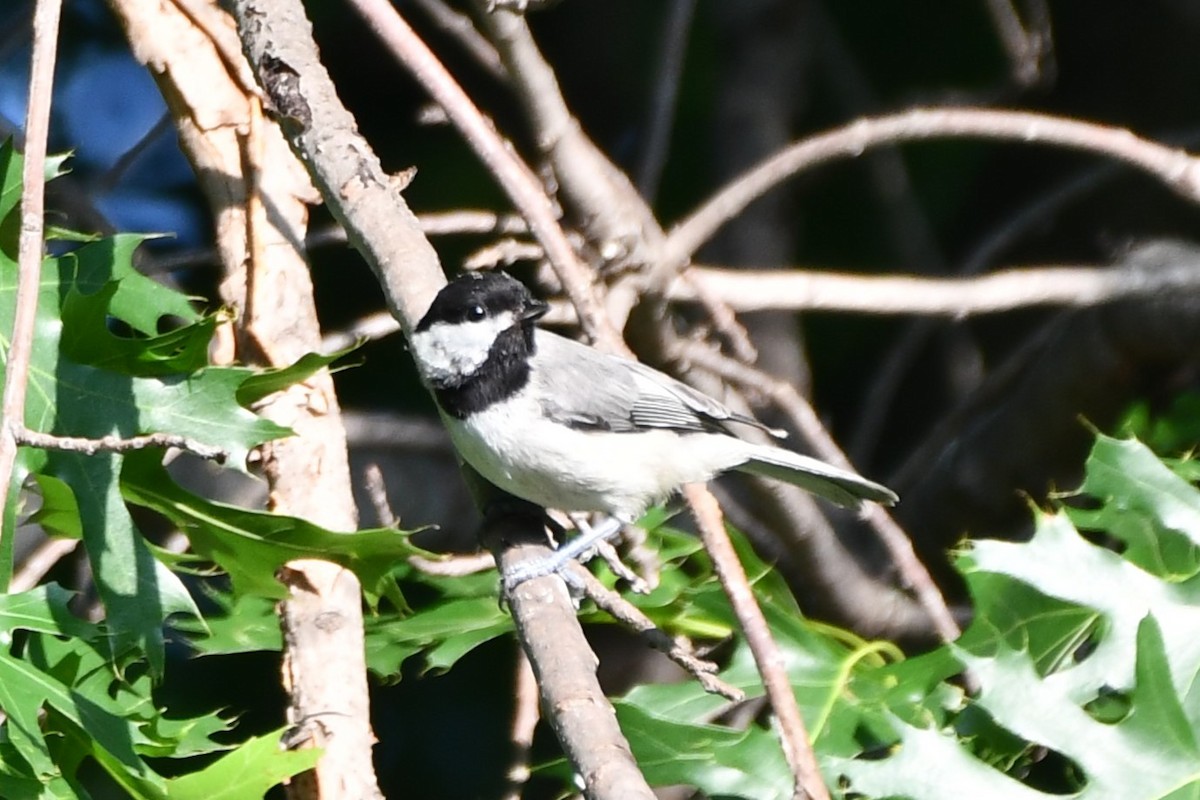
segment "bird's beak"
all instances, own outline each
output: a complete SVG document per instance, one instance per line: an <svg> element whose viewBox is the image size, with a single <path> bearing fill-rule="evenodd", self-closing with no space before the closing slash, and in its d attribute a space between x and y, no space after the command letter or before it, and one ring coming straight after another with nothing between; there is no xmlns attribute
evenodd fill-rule
<svg viewBox="0 0 1200 800"><path fill-rule="evenodd" d="M541 318L548 312L550 308L548 304L539 300L530 300L527 304L521 315L522 321L535 321Z"/></svg>

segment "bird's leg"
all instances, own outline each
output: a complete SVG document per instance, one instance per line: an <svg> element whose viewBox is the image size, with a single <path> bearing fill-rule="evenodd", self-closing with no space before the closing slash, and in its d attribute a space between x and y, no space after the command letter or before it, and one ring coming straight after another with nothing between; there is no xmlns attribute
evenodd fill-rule
<svg viewBox="0 0 1200 800"><path fill-rule="evenodd" d="M569 588L578 589L573 584L573 580L563 568L570 562L579 558L598 543L605 541L619 533L624 523L615 517L608 517L597 526L581 526L579 535L562 545L549 556L543 559L528 561L503 576L503 587L506 594L525 581L552 574L559 574L568 584Z"/></svg>

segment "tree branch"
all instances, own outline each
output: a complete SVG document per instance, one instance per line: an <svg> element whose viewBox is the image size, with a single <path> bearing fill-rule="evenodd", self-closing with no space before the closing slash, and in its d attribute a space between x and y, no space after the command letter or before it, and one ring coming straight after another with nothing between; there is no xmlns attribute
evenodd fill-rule
<svg viewBox="0 0 1200 800"><path fill-rule="evenodd" d="M899 275L878 275L799 270L749 270L694 266L685 272L690 281L710 293L718 295L734 310L740 312L775 310L847 312L880 315L913 315L961 318L1040 306L1087 307L1128 299L1200 289L1200 272L1185 264L1150 270L1131 264L1120 267L1049 266L1014 268L978 276L939 278ZM698 302L697 291L686 281L677 278L668 289L669 299Z"/></svg>
<svg viewBox="0 0 1200 800"><path fill-rule="evenodd" d="M582 778L585 796L594 800L653 800L654 795L641 774L596 676L597 659L585 638L563 580L554 575L524 581L508 594L508 602L520 641L534 671L547 718L573 767ZM481 535L484 544L494 555L502 576L527 560L547 558L551 553L541 532L541 510L529 506L530 516L513 513L488 518Z"/></svg>
<svg viewBox="0 0 1200 800"><path fill-rule="evenodd" d="M396 57L403 63L441 106L526 219L533 234L543 246L546 256L579 314L582 327L595 344L611 352L628 352L621 336L602 312L587 268L578 257L557 221L557 211L530 168L517 156L428 48L386 0L351 0L352 4Z"/></svg>
<svg viewBox="0 0 1200 800"><path fill-rule="evenodd" d="M714 569L736 613L763 681L765 691L776 715L785 755L796 779L795 797L816 800L829 800L829 793L825 786L786 671L784 658L755 599L740 562L725 530L719 505L703 486L693 484L684 487L683 492L693 512L699 533L706 550L713 558Z"/></svg>
<svg viewBox="0 0 1200 800"><path fill-rule="evenodd" d="M666 256L654 278L663 285L716 231L758 197L785 180L805 170L841 158L856 157L872 147L939 138L977 138L1054 145L1108 156L1149 174L1186 199L1200 203L1200 161L1184 151L1138 137L1129 130L1070 119L1029 112L967 108L919 108L895 114L864 119L800 141L759 163L716 193L668 232Z"/></svg>
<svg viewBox="0 0 1200 800"><path fill-rule="evenodd" d="M30 80L26 118L19 235L18 240L18 272L15 313L5 368L5 383L0 408L0 493L0 537L5 528L15 528L15 506L19 487L12 484L18 445L18 434L24 427L24 410L32 352L43 252L45 163L54 70L56 59L61 0L38 0L34 13ZM0 569L0 584L7 585L9 577L7 567Z"/></svg>
<svg viewBox="0 0 1200 800"><path fill-rule="evenodd" d="M14 432L18 444L52 450L73 452L89 455L105 452L121 453L157 447L183 450L200 458L223 463L228 457L228 451L187 437L161 432L125 438L111 435L96 439L46 434L30 430L22 426Z"/></svg>
<svg viewBox="0 0 1200 800"><path fill-rule="evenodd" d="M182 0L166 4L143 0L112 0L136 56L150 67L173 114L184 151L189 157L216 219L216 243L224 273L220 289L223 300L238 309L237 346L241 360L281 367L320 347L320 336L303 248L308 203L319 198L276 124L263 119L259 92L229 16L214 3ZM314 769L290 780L287 790L290 798L380 797L371 759L373 744L363 636L361 587L354 574L331 562L299 559L278 572L288 597L278 608L284 643L281 676L288 697L287 720L308 734L304 739L325 751ZM337 530L353 530L357 521L338 401L327 370L268 398L258 413L295 431L296 435L262 447L262 466L270 488L269 508Z"/></svg>

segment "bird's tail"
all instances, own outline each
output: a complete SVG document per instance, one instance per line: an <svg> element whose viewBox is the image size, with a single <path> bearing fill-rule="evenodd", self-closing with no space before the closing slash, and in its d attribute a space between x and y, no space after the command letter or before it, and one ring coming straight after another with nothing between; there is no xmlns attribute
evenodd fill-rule
<svg viewBox="0 0 1200 800"><path fill-rule="evenodd" d="M869 480L851 471L832 466L816 459L778 447L756 446L751 454L749 460L736 468L740 471L766 476L790 483L845 507L856 508L864 499L888 505L896 503L899 498L893 491L882 485Z"/></svg>

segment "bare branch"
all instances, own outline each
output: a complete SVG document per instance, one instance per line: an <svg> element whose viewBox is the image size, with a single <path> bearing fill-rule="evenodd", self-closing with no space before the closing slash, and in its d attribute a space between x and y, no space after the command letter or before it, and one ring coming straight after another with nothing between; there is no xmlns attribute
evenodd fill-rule
<svg viewBox="0 0 1200 800"><path fill-rule="evenodd" d="M585 134L563 98L554 71L539 50L524 17L518 13L491 7L486 0L475 0L483 21L508 69L512 85L522 105L540 151L552 168L562 195L579 218L581 227L594 250L604 262L639 269L655 260L663 232L646 203L625 174L611 162Z"/></svg>
<svg viewBox="0 0 1200 800"><path fill-rule="evenodd" d="M859 274L800 270L746 270L696 266L687 269L690 281L676 280L668 290L669 299L698 302L697 288L719 297L737 313L766 310L829 311L887 315L916 315L960 318L1039 306L1089 307L1124 299L1162 295L1169 292L1193 290L1200 286L1200 273L1183 264L1175 269L1148 271L1126 268L1067 266L1046 266L1006 269L981 276L938 278L912 276Z"/></svg>
<svg viewBox="0 0 1200 800"><path fill-rule="evenodd" d="M516 673L514 684L514 706L510 737L513 747L513 751L506 774L506 790L501 800L521 800L522 791L530 776L529 760L536 726L540 718L538 690L534 674L528 659L523 652L519 652L515 663Z"/></svg>
<svg viewBox="0 0 1200 800"><path fill-rule="evenodd" d="M846 469L854 469L852 464L823 426L810 405L791 385L753 368L742 365L701 346L689 346L683 354L685 358L728 379L769 396L787 413L797 428L822 460ZM883 543L903 580L916 593L918 600L941 639L947 643L957 639L961 631L928 570L916 555L912 543L907 535L884 508L875 504L867 504L864 516Z"/></svg>
<svg viewBox="0 0 1200 800"><path fill-rule="evenodd" d="M372 462L366 465L364 472L364 484L380 525L384 527L395 527L400 523L392 508L387 496L386 486L382 471L377 463Z"/></svg>
<svg viewBox="0 0 1200 800"><path fill-rule="evenodd" d="M45 434L22 427L14 432L19 444L45 449L71 452L92 455L102 452L120 453L159 447L183 450L203 459L223 462L230 456L227 450L186 437L162 432L125 438L113 435L95 439Z"/></svg>
<svg viewBox="0 0 1200 800"><path fill-rule="evenodd" d="M207 38L224 66L229 77L236 81L239 89L247 96L260 97L259 89L241 50L241 44L237 36L236 29L230 23L228 16L222 12L216 4L199 0L170 0Z"/></svg>
<svg viewBox="0 0 1200 800"><path fill-rule="evenodd" d="M456 210L442 213L430 212L418 214L418 220L423 232L429 236L459 234L524 234L529 232L529 226L520 216L511 214L499 214L489 211Z"/></svg>
<svg viewBox="0 0 1200 800"><path fill-rule="evenodd" d="M463 266L469 270L483 270L509 266L520 261L538 261L544 256L544 250L540 245L511 238L503 238L473 252L464 259Z"/></svg>
<svg viewBox="0 0 1200 800"><path fill-rule="evenodd" d="M714 569L737 617L764 683L764 688L776 715L784 752L795 779L796 797L814 800L828 800L829 794L823 782L809 738L787 675L784 659L755 600L744 571L725 530L719 506L711 494L700 485L692 484L684 487L683 491L695 518L700 536L713 562Z"/></svg>
<svg viewBox="0 0 1200 800"><path fill-rule="evenodd" d="M651 203L657 193L661 175L667 159L668 147L675 117L676 103L696 0L671 0L663 26L659 56L649 108L643 149L636 176L636 185L643 198Z"/></svg>
<svg viewBox="0 0 1200 800"><path fill-rule="evenodd" d="M860 156L867 148L938 138L977 138L1054 145L1108 156L1156 177L1169 188L1192 202L1200 202L1200 161L1186 152L1138 137L1129 130L1065 118L1029 112L969 108L919 108L891 115L863 119L800 141L755 166L724 187L668 233L667 254L654 278L664 284L719 228L743 210L751 201L797 173L837 159Z"/></svg>
<svg viewBox="0 0 1200 800"><path fill-rule="evenodd" d="M400 323L387 311L378 311L359 318L343 329L325 334L321 344L321 352L331 353L346 349L361 341L372 341L384 338L401 330Z"/></svg>
<svg viewBox="0 0 1200 800"><path fill-rule="evenodd" d="M566 292L579 313L583 328L594 343L611 352L628 352L621 337L602 312L586 265L579 259L558 222L556 210L532 171L502 138L428 48L416 35L387 0L351 0L353 5L392 52L412 73L441 106L529 223L530 230L542 245Z"/></svg>
<svg viewBox="0 0 1200 800"><path fill-rule="evenodd" d="M458 555L436 560L415 556L409 558L408 563L422 573L433 576L450 577L458 577L475 574L496 568L496 561L490 552L485 551L478 554Z"/></svg>
<svg viewBox="0 0 1200 800"><path fill-rule="evenodd" d="M442 0L414 0L414 5L421 9L438 28L456 40L469 55L490 75L495 79L502 82L507 81L508 76L504 66L496 50L476 28L469 16L450 7Z"/></svg>
<svg viewBox="0 0 1200 800"><path fill-rule="evenodd" d="M587 786L587 797L629 800L653 800L654 795L641 774L596 676L597 659L582 632L564 582L555 575L524 581L509 593L508 601L519 638L536 676L543 707L550 710L548 718L567 756ZM541 512L533 507L528 518L514 512L487 520L481 534L485 546L494 554L502 575L511 574L514 568L527 560L545 558L552 554L540 533Z"/></svg>
<svg viewBox="0 0 1200 800"><path fill-rule="evenodd" d="M671 639L639 609L616 592L607 588L589 571L577 563L572 563L569 567L575 580L581 582L587 596L602 610L624 625L637 633L652 647L661 652L696 679L707 692L720 695L734 702L739 702L744 699L744 693L715 676L719 667L714 663L697 657L689 646Z"/></svg>
<svg viewBox="0 0 1200 800"><path fill-rule="evenodd" d="M1049 45L1048 41L1044 41L1040 31L1030 31L1026 29L1011 0L986 0L986 5L1001 42L1008 56L1012 75L1017 84L1023 87L1033 86L1042 78L1042 59Z"/></svg>
<svg viewBox="0 0 1200 800"><path fill-rule="evenodd" d="M26 119L19 236L18 241L18 271L14 318L5 368L5 382L0 411L0 518L8 518L8 503L16 503L18 487L11 486L18 445L17 437L24 425L25 402L32 352L43 251L44 218L44 174L54 69L56 59L61 0L38 0L34 13L30 80Z"/></svg>

